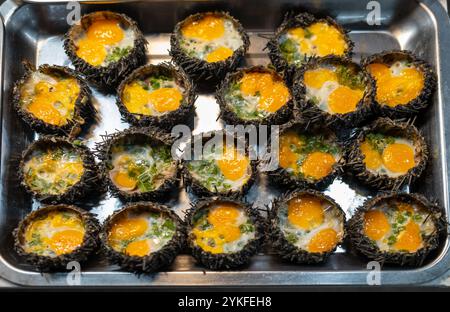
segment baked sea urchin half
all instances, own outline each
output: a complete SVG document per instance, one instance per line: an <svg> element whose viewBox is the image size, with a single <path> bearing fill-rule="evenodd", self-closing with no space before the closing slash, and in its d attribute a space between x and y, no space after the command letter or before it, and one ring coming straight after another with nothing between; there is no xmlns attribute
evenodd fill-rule
<svg viewBox="0 0 450 312"><path fill-rule="evenodd" d="M422 265L428 254L438 246L440 237L445 231L446 220L441 209L436 205L431 203L423 196L418 194L392 193L385 195L380 195L364 203L349 221L347 228L351 245L363 254L369 258L382 263L390 263L402 265L418 266Z"/></svg>
<svg viewBox="0 0 450 312"><path fill-rule="evenodd" d="M20 256L24 257L26 261L35 267L40 271L66 270L66 266L69 262L74 261L80 262L85 261L88 257L98 246L98 236L99 226L97 221L93 215L75 206L60 204L45 206L32 212L22 220L14 231L15 245L15 249Z"/></svg>
<svg viewBox="0 0 450 312"><path fill-rule="evenodd" d="M428 158L428 149L425 140L415 126L404 122L399 122L393 121L388 118L380 118L367 127L363 128L352 144L349 145L348 156L348 165L358 179L363 183L377 189L391 190L400 188L411 183L421 175L426 165Z"/></svg>
<svg viewBox="0 0 450 312"><path fill-rule="evenodd" d="M282 77L274 71L262 66L255 66L249 68L241 69L233 73L228 74L222 83L216 94L216 97L221 109L221 116L228 124L280 124L286 121L292 115L293 105L293 101L292 96Z"/></svg>
<svg viewBox="0 0 450 312"><path fill-rule="evenodd" d="M269 51L269 56L272 63L279 72L285 71L287 76L291 77L295 70L311 59L329 56L347 57L351 56L352 50L354 45L348 36L346 30L333 19L329 17L321 18L317 18L308 13L303 13L296 15L288 13L277 30L274 37L268 42L267 47Z"/></svg>
<svg viewBox="0 0 450 312"><path fill-rule="evenodd" d="M194 112L194 102L196 97L190 79L186 76L182 70L178 70L170 64L161 63L157 65L146 65L135 70L120 84L117 94L117 104L122 115L127 121L136 126L147 126L151 125L166 129L170 129L175 125L184 121Z"/></svg>
<svg viewBox="0 0 450 312"><path fill-rule="evenodd" d="M167 207L157 204L149 202L138 202L140 203L131 204L116 212L108 218L105 222L100 236L108 258L112 263L116 263L123 269L134 272L143 272L147 273L157 271L171 264L183 246L185 240L182 222L178 216Z"/></svg>
<svg viewBox="0 0 450 312"><path fill-rule="evenodd" d="M15 85L13 91L13 101L15 109L24 121L34 130L41 133L66 135L75 136L80 132L82 125L86 122L87 118L92 116L95 111L91 103L89 88L76 72L69 68L55 65L51 66L46 64L40 66L36 70L30 63L24 63L25 71L24 75Z"/></svg>
<svg viewBox="0 0 450 312"><path fill-rule="evenodd" d="M80 22L72 26L65 35L64 48L72 63L78 71L85 75L87 79L103 89L113 92L123 78L136 68L145 63L146 55L146 46L147 42L142 33L138 28L136 22L126 15L107 11L99 11L82 16Z"/></svg>
<svg viewBox="0 0 450 312"><path fill-rule="evenodd" d="M304 118L314 122L318 121L337 128L359 126L371 113L371 109L374 96L375 86L375 82L367 72L357 64L345 59L334 57L328 57L310 62L304 66L296 73L293 84L293 92L302 114Z"/></svg>
<svg viewBox="0 0 450 312"><path fill-rule="evenodd" d="M436 86L436 76L431 66L426 62L417 58L409 51L394 50L372 55L361 62L376 81L376 95L374 103L374 108L377 114L392 118L399 118L410 117L428 106L430 98Z"/></svg>
<svg viewBox="0 0 450 312"><path fill-rule="evenodd" d="M171 47L170 54L175 62L181 67L192 77L196 80L202 81L209 80L218 80L224 77L226 73L235 69L245 54L250 44L248 36L239 22L227 13L223 12L206 12L192 15L177 24L171 37Z"/></svg>
<svg viewBox="0 0 450 312"><path fill-rule="evenodd" d="M186 214L186 221L188 240L188 244L195 259L200 263L210 269L214 270L235 268L247 264L252 256L257 253L262 243L264 226L258 213L247 205L236 200L221 197L201 200Z"/></svg>
<svg viewBox="0 0 450 312"><path fill-rule="evenodd" d="M345 214L336 202L328 196L314 190L304 190L300 191L295 191L284 196L274 202L272 210L270 212L269 225L270 231L273 241L273 246L275 250L283 259L297 263L317 263L325 261L329 256L343 240L345 236Z"/></svg>
<svg viewBox="0 0 450 312"><path fill-rule="evenodd" d="M226 131L217 131L194 136L187 146L184 156L188 159L183 159L183 176L184 184L192 189L195 194L199 196L224 195L242 195L246 193L253 183L257 175L256 161L250 159L248 151L248 146L246 142L242 141ZM197 145L201 146L202 155L196 155L195 148Z"/></svg>
<svg viewBox="0 0 450 312"><path fill-rule="evenodd" d="M330 129L313 127L306 129L304 124L292 124L281 129L279 137L278 159L279 164L277 169L268 173L270 181L276 185L291 188L297 187L302 188L306 187L321 188L328 186L341 171L345 162L344 155L344 149L334 133Z"/></svg>
<svg viewBox="0 0 450 312"><path fill-rule="evenodd" d="M99 156L101 160L101 170L108 185L113 194L124 200L151 200L160 198L169 194L170 190L178 184L178 162L173 159L171 153L170 136L162 134L156 130L151 128L147 128L137 129L132 128L110 135L98 148Z"/></svg>
<svg viewBox="0 0 450 312"><path fill-rule="evenodd" d="M71 141L67 138L61 137L44 136L30 145L23 153L22 159L19 168L19 176L21 183L31 195L42 202L47 203L73 202L92 192L94 189L99 190L99 173L92 154L87 147L76 141Z"/></svg>

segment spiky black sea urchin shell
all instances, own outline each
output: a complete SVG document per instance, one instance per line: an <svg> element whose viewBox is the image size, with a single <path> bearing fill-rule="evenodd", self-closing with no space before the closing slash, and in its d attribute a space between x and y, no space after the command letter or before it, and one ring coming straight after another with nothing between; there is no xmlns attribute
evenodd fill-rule
<svg viewBox="0 0 450 312"><path fill-rule="evenodd" d="M66 265L72 261L82 262L87 260L88 256L98 248L98 238L99 226L98 222L92 214L75 206L69 205L59 204L57 205L53 205L45 206L27 215L19 224L13 233L14 239L14 247L17 253L38 270L42 272L46 272L58 270L67 270ZM39 255L35 253L26 252L23 247L25 230L32 221L52 211L67 211L69 210L79 214L85 226L85 233L82 244L70 253L60 255L53 257Z"/></svg>
<svg viewBox="0 0 450 312"><path fill-rule="evenodd" d="M216 98L221 110L221 118L229 124L239 125L240 124L252 124L256 125L263 124L271 125L276 124L281 124L287 121L292 116L293 106L293 97L290 91L290 99L279 109L275 112L264 118L252 119L244 119L238 116L231 106L234 105L226 100L226 96L230 89L231 84L240 80L244 74L251 73L268 73L281 80L283 79L280 75L273 70L263 66L255 66L247 68L239 69L235 72L227 74L225 78L220 85L216 93ZM285 88L288 88L287 83Z"/></svg>
<svg viewBox="0 0 450 312"><path fill-rule="evenodd" d="M428 159L428 148L425 140L416 127L411 124L405 122L393 121L388 118L379 118L370 125L362 129L352 144L349 144L346 154L347 156L347 165L356 177L363 183L378 190L399 190L402 186L411 184L421 175L426 166ZM362 152L360 147L369 133L378 133L390 135L396 137L403 137L412 141L415 148L416 159L419 159L418 163L405 174L397 177L390 177L386 174L376 174L367 169L364 161L365 157Z"/></svg>
<svg viewBox="0 0 450 312"><path fill-rule="evenodd" d="M21 118L34 130L40 133L47 134L55 134L76 137L81 130L81 126L90 118L95 114L95 110L91 102L91 92L88 86L82 79L77 72L67 67L45 64L36 69L28 62L24 62L25 72L21 79L16 82L13 89L13 104L15 109ZM60 126L50 124L36 117L24 108L22 104L22 89L31 77L34 72L38 72L52 76L61 77L68 77L76 79L80 89L77 97L75 103L73 118L64 125Z"/></svg>
<svg viewBox="0 0 450 312"><path fill-rule="evenodd" d="M368 118L372 113L372 105L375 93L375 80L361 67L350 60L332 56L310 61L300 68L295 75L293 83L293 93L301 114L303 118L308 120L313 123L319 122L339 130L345 128L358 126ZM347 68L351 68L354 73L362 73L363 81L366 87L362 98L358 103L355 111L344 114L337 113L331 114L321 109L306 96L307 90L304 80L304 76L307 71L321 67L322 66L343 66Z"/></svg>
<svg viewBox="0 0 450 312"><path fill-rule="evenodd" d="M376 114L379 115L392 118L401 118L410 117L428 106L430 98L433 93L436 86L437 77L431 66L425 61L417 58L412 52L403 50L391 50L372 55L366 58L362 62L362 66L366 67L371 64L376 63L380 63L388 65L391 65L397 61L406 61L412 64L424 74L424 85L422 90L419 95L408 103L403 105L399 105L392 107L383 104L376 101L376 91L375 94L375 98L373 104L373 109Z"/></svg>
<svg viewBox="0 0 450 312"><path fill-rule="evenodd" d="M421 266L430 252L437 248L439 244L440 237L446 235L446 219L443 210L437 205L427 200L423 195L416 193L407 194L405 193L396 193L392 193L379 195L367 201L359 208L348 222L347 231L351 246L367 257L381 263L386 263L411 266ZM371 210L377 206L393 199L396 199L402 202L419 205L428 210L430 214L427 218L432 218L435 226L437 230L424 242L425 246L413 253L407 252L391 252L381 251L364 233L364 213Z"/></svg>
<svg viewBox="0 0 450 312"><path fill-rule="evenodd" d="M247 51L250 44L249 37L240 23L226 12L219 12L207 12L194 14L189 16L182 21L176 24L174 31L170 39L171 47L170 54L175 62L184 69L187 74L197 81L210 81L217 82L224 77L227 72L232 71L237 68L237 67ZM182 39L181 29L186 23L199 20L206 16L212 16L230 20L241 36L243 43L238 49L234 51L233 55L223 61L214 62L210 63L204 60L189 56L181 46L180 42Z"/></svg>
<svg viewBox="0 0 450 312"><path fill-rule="evenodd" d="M342 57L347 58L351 57L354 44L350 39L345 29L333 19L330 17L318 18L308 13L301 13L296 15L292 12L288 12L285 16L283 21L276 31L274 36L269 40L266 47L269 51L269 56L272 63L274 65L278 72L284 72L287 79L291 81L298 67L293 64L289 64L282 54L279 42L280 37L290 29L297 27L305 28L316 22L322 22L333 26L343 34L345 42L347 43L347 49ZM305 58L305 62L311 59L315 59L319 57L309 57Z"/></svg>
<svg viewBox="0 0 450 312"><path fill-rule="evenodd" d="M276 170L268 172L269 181L274 185L284 187L289 189L298 188L308 188L323 189L327 187L335 178L343 173L343 169L345 165L344 148L344 144L340 141L332 130L326 127L315 125L301 120L299 121L294 121L281 126L279 134L280 137L287 132L294 131L300 135L304 134L306 135L323 136L325 141L332 142L339 148L341 157L339 159L333 166L332 171L324 177L315 181L312 181L303 177L296 175L295 176L279 165Z"/></svg>
<svg viewBox="0 0 450 312"><path fill-rule="evenodd" d="M134 69L145 63L146 59L146 46L147 42L141 31L139 30L136 22L126 15L108 11L99 11L85 15L81 17L80 23L73 25L64 36L64 47L65 51L72 63L78 71L82 73L86 78L99 87L107 91L113 92L122 79L126 77ZM122 27L132 29L135 37L133 47L126 56L121 57L118 61L109 63L107 66L94 66L77 56L77 47L75 40L82 35L91 24L98 19L109 19L118 20Z"/></svg>
<svg viewBox="0 0 450 312"><path fill-rule="evenodd" d="M331 198L315 190L308 189L306 190L298 190L288 193L277 199L272 204L272 208L269 214L269 229L272 241L273 248L281 257L284 260L290 261L299 264L306 263L310 264L324 262L336 249L339 244L341 244L345 237L345 213L337 203ZM332 207L338 211L341 217L344 233L341 240L336 245L333 249L327 252L309 252L299 248L287 240L280 226L279 211L283 205L286 205L289 200L305 195L312 196L318 198L323 201L329 203Z"/></svg>
<svg viewBox="0 0 450 312"><path fill-rule="evenodd" d="M150 202L138 202L133 204L129 204L118 211L115 212L105 220L102 230L100 234L100 239L107 256L111 263L118 264L122 269L137 273L148 273L157 271L171 264L177 255L183 247L185 243L185 234L183 221L171 210L167 207L162 205ZM151 252L149 255L142 257L128 255L115 250L111 247L108 241L111 228L115 221L126 212L140 213L153 212L164 214L175 222L176 229L172 238L162 248L155 252Z"/></svg>
<svg viewBox="0 0 450 312"><path fill-rule="evenodd" d="M260 249L263 244L264 237L265 223L264 221L257 211L246 204L235 198L238 197L227 197L218 196L198 200L187 212L185 218L187 241L192 254L197 261L209 269L213 270L230 269L236 268L244 265L250 262L251 257L255 255ZM193 235L191 232L195 226L193 218L197 212L203 209L207 209L214 204L222 202L235 204L243 209L251 222L255 227L255 237L252 239L239 251L231 253L224 253L214 254L210 252L207 252L195 244Z"/></svg>
<svg viewBox="0 0 450 312"><path fill-rule="evenodd" d="M179 166L178 161L173 160L174 171L172 175L164 180L164 182L156 189L146 192L127 192L118 188L111 179L109 174L111 163L111 147L125 143L131 144L138 143L144 143L149 144L152 146L166 146L170 149L173 140L170 135L162 132L158 128L148 127L146 128L131 128L105 136L103 137L104 141L96 146L96 151L97 156L101 161L100 168L103 179L107 184L112 194L124 201L157 200L168 196L173 188L176 188L179 182Z"/></svg>
<svg viewBox="0 0 450 312"><path fill-rule="evenodd" d="M64 137L48 136L42 136L39 140L35 141L27 147L27 149L23 152L21 161L19 167L18 173L21 184L30 195L42 202L48 204L67 203L71 203L86 196L94 191L101 191L104 189L98 184L101 181L97 165L95 163L94 156L87 147L80 143ZM34 151L39 150L43 150L48 148L53 149L51 148L64 147L75 150L81 156L84 171L79 181L69 188L65 193L56 195L52 194L42 194L31 189L25 181L25 174L24 170L26 162L28 161Z"/></svg>
<svg viewBox="0 0 450 312"><path fill-rule="evenodd" d="M241 189L236 191L232 190L224 192L221 192L217 190L214 192L210 190L193 176L188 168L188 165L191 160L185 159L186 153L191 153L191 159L194 160L195 154L195 148L196 144L202 145L202 151L210 139L212 139L217 135L221 135L225 138L228 137L232 138L236 148L240 148L241 142L247 156L250 156L250 148L247 141L241 141L241 138L236 134L228 132L225 130L220 130L218 131L214 131L193 136L186 146L183 157L181 162L182 166L182 171L183 183L186 188L191 188L193 193L201 197L214 196L212 195L223 196L240 196L245 195L255 181L257 176L257 160L250 160L251 173L249 178L244 185L242 185Z"/></svg>
<svg viewBox="0 0 450 312"><path fill-rule="evenodd" d="M122 82L118 88L116 102L122 115L126 121L135 126L155 126L164 129L169 130L174 126L180 123L185 122L188 117L192 115L195 109L194 104L196 97L193 84L192 82L182 69L177 69L169 63L161 63L157 65L151 65L151 64L140 67L135 70L126 78ZM153 116L130 113L130 112L122 101L123 92L126 85L137 79L143 79L154 76L162 76L173 77L175 81L184 91L182 101L179 108L173 111L168 112L158 116Z"/></svg>

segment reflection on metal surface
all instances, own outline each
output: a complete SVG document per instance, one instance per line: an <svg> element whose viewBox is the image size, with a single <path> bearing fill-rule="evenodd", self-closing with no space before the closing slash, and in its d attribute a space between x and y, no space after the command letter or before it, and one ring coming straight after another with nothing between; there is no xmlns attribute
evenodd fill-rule
<svg viewBox="0 0 450 312"><path fill-rule="evenodd" d="M10 232L21 218L32 209L38 208L38 203L23 196L15 180L16 160L22 150L35 136L16 118L9 105L9 94L12 84L23 72L18 60L33 59L37 65L45 63L64 65L70 64L62 48L62 35L67 27L62 23L66 6L59 4L41 6L26 4L17 10L6 22L5 59L3 64L3 104L1 169L2 179L2 204L0 208L0 275L21 284L40 285L64 285L66 276L63 272L43 276L31 272L29 267L16 257L11 248ZM444 108L440 98L449 98L450 89L443 88L449 81L450 65L438 58L436 53L450 43L450 25L442 8L433 6L431 11L424 10L432 1L424 1L423 6L408 0L382 1L382 25L371 28L359 21L365 21L365 4L357 5L352 0L319 2L331 13L353 30L350 35L356 43L354 58L357 62L362 57L382 50L402 48L410 49L431 62L442 72L441 83L434 100L434 105L422 116L418 117L418 124L435 151L432 162L422 179L412 191L418 191L437 199L448 209L446 199L448 175L441 179L445 160L441 158L447 141L443 132ZM366 284L366 260L347 253L342 247L326 264L317 266L295 265L281 262L268 247L264 253L255 257L250 265L238 271L203 273L203 269L195 264L190 255L180 255L167 273L156 274L140 278L107 265L105 259L92 259L83 270L82 285L294 285L317 284ZM117 7L109 5L108 9L116 9L128 14L137 20L149 42L148 60L153 64L168 61L169 35L175 21L181 19L191 4L173 1L142 2L121 4ZM269 63L264 47L267 36L277 24L282 15L277 1L265 0L257 8L249 7L237 1L231 1L230 10L240 17L245 27L250 27L251 47L243 66ZM93 148L104 133L111 133L129 127L121 120L114 96L102 94L94 89L94 102L98 111L97 122L82 134L89 147ZM447 241L425 267L418 269L405 269L387 268L383 275L383 284L414 283L423 282L442 273L450 261ZM361 187L346 178L338 178L324 192L340 203L348 219L355 209L375 193ZM220 111L213 94L201 93L195 103L198 122L194 126L194 134L223 128L223 122L217 119ZM281 191L268 185L266 177L262 175L245 198L263 211ZM166 204L173 208L180 216L195 197L180 187ZM99 203L95 203L92 211L102 221L123 204L107 195ZM90 11L104 9L103 5L85 5L81 7ZM315 1L306 1L303 6L315 8L319 4ZM437 33L432 19L438 20L441 33ZM198 5L202 5L203 1L190 1Z"/></svg>

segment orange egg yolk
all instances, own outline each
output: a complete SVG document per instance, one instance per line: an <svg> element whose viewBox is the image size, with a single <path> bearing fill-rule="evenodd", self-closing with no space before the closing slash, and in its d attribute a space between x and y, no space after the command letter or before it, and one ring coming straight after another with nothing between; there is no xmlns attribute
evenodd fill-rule
<svg viewBox="0 0 450 312"><path fill-rule="evenodd" d="M290 29L288 33L297 41L300 47L300 53L307 55L316 55L322 57L328 55L344 55L347 45L342 34L337 28L327 23L319 22L308 26L307 30L300 28L296 28Z"/></svg>
<svg viewBox="0 0 450 312"><path fill-rule="evenodd" d="M146 256L151 253L150 252L150 246L148 240L136 240L138 241L134 241L127 245L126 249L125 247L125 252L127 255L134 256L142 257Z"/></svg>
<svg viewBox="0 0 450 312"><path fill-rule="evenodd" d="M383 162L387 169L393 172L398 173L406 173L407 171L415 166L415 154L413 149L407 144L398 143L394 143L387 146L383 151L382 156Z"/></svg>
<svg viewBox="0 0 450 312"><path fill-rule="evenodd" d="M333 229L329 228L320 231L312 237L308 245L308 251L310 252L314 252L318 253L331 251L336 245L338 242L338 237L337 232Z"/></svg>
<svg viewBox="0 0 450 312"><path fill-rule="evenodd" d="M234 51L228 47L222 46L220 47L219 47L214 50L206 55L206 58L205 58L207 62L212 63L225 60L233 55Z"/></svg>
<svg viewBox="0 0 450 312"><path fill-rule="evenodd" d="M323 223L324 219L324 213L322 203L318 198L311 196L302 196L300 197L291 199L288 203L288 219L290 223L302 229L306 230L310 230L315 228Z"/></svg>
<svg viewBox="0 0 450 312"><path fill-rule="evenodd" d="M279 147L279 163L281 167L286 169L291 168L296 172L298 171L297 164L298 158L299 160L299 155L292 150L292 147L296 148L300 148L303 144L303 143L299 136L294 131L290 131L280 136Z"/></svg>
<svg viewBox="0 0 450 312"><path fill-rule="evenodd" d="M26 108L26 110L39 119L51 125L62 126L66 124L72 118L76 100L79 94L80 90L78 83L75 78L67 78L56 83L52 83L41 81L36 84L34 90L34 95L31 95L22 93L22 97L32 97L32 101Z"/></svg>
<svg viewBox="0 0 450 312"><path fill-rule="evenodd" d="M359 102L363 97L364 91L356 89L352 89L346 86L340 86L333 91L329 96L328 100L328 104L329 108L332 113L344 114L349 113L355 111L357 106Z"/></svg>
<svg viewBox="0 0 450 312"><path fill-rule="evenodd" d="M182 27L181 31L183 36L187 38L197 39L203 41L211 41L220 38L224 35L225 31L224 21L222 18L211 16L206 16L201 19L187 23Z"/></svg>
<svg viewBox="0 0 450 312"><path fill-rule="evenodd" d="M56 255L60 255L69 253L73 251L83 243L84 234L82 231L69 229L57 232L49 239L48 243L50 247L55 253Z"/></svg>
<svg viewBox="0 0 450 312"><path fill-rule="evenodd" d="M390 231L391 227L388 219L386 215L382 211L376 210L365 212L364 217L364 232L366 236L375 241L377 241L381 239Z"/></svg>
<svg viewBox="0 0 450 312"><path fill-rule="evenodd" d="M400 212L407 212L414 213L414 209L410 204L404 203L399 203L398 202L397 207Z"/></svg>
<svg viewBox="0 0 450 312"><path fill-rule="evenodd" d="M301 172L307 177L312 178L316 180L320 179L330 174L336 161L333 155L328 153L320 152L314 152L309 154L303 162L301 168Z"/></svg>
<svg viewBox="0 0 450 312"><path fill-rule="evenodd" d="M248 96L255 96L259 94L258 109L272 113L274 113L287 103L290 97L289 90L281 79L277 79L270 73L265 73L253 72L244 74L240 81L240 90L243 95Z"/></svg>
<svg viewBox="0 0 450 312"><path fill-rule="evenodd" d="M411 101L419 96L423 89L424 85L424 76L422 72L415 68L404 68L399 75L394 76L386 65L382 64L370 64L368 68L371 74L375 77L377 85L377 91L376 98L379 103L392 107L408 104Z"/></svg>
<svg viewBox="0 0 450 312"><path fill-rule="evenodd" d="M109 238L110 241L120 241L133 239L139 237L145 233L148 229L148 225L147 221L143 218L128 218L122 217L113 224L110 231Z"/></svg>
<svg viewBox="0 0 450 312"><path fill-rule="evenodd" d="M122 99L129 112L134 114L153 115L153 112L151 108L160 113L177 110L181 104L182 94L177 88L160 88L150 92L146 91L138 82L133 82L133 83L126 85L124 89Z"/></svg>
<svg viewBox="0 0 450 312"><path fill-rule="evenodd" d="M364 162L367 168L373 170L377 170L382 164L382 160L381 156L377 150L373 149L369 142L364 141L361 145L360 147L361 151L364 156Z"/></svg>
<svg viewBox="0 0 450 312"><path fill-rule="evenodd" d="M403 231L398 235L397 240L394 246L395 249L402 251L415 252L422 247L422 239L419 225L411 220L406 226L404 231Z"/></svg>
<svg viewBox="0 0 450 312"><path fill-rule="evenodd" d="M239 239L241 235L240 229L237 225L237 220L240 214L240 211L237 205L230 203L223 203L211 209L207 217L208 221L213 227L203 231L195 227L193 233L196 238L196 242L199 247L208 252L214 253L214 254L223 252L223 245L235 241ZM213 246L207 243L210 238L215 242Z"/></svg>
<svg viewBox="0 0 450 312"><path fill-rule="evenodd" d="M306 86L311 88L320 89L326 82L331 81L339 81L335 72L329 69L321 68L322 69L309 70L305 72L304 77L304 82Z"/></svg>
<svg viewBox="0 0 450 312"><path fill-rule="evenodd" d="M78 56L90 64L96 66L101 65L106 57L106 51L105 46L115 44L121 41L124 37L124 33L118 21L106 19L100 19L93 22L89 27L84 38L83 38L77 43L78 47L76 52Z"/></svg>
<svg viewBox="0 0 450 312"><path fill-rule="evenodd" d="M135 189L137 184L137 180L136 179L129 176L127 172L122 171L118 171L118 172L114 174L113 179L114 183L120 188L122 189L126 189L130 190Z"/></svg>
<svg viewBox="0 0 450 312"><path fill-rule="evenodd" d="M234 148L229 148L225 147L224 150L223 157L216 161L217 165L224 176L227 179L234 181L238 180L248 173L249 165L250 163L248 158L242 155Z"/></svg>

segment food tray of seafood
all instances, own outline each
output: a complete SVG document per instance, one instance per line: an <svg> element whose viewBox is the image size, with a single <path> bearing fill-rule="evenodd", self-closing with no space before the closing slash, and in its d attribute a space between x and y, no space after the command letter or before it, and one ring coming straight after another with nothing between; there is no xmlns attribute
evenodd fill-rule
<svg viewBox="0 0 450 312"><path fill-rule="evenodd" d="M272 1L118 1L113 4L6 0L0 7L2 56L1 130L0 277L17 285L46 286L295 286L318 285L426 285L438 283L450 265L447 229L449 210L449 181L447 148L450 144L448 110L444 100L450 98L450 64L442 59L450 43L450 24L444 8L436 1L380 1L369 4L364 1Z"/></svg>

